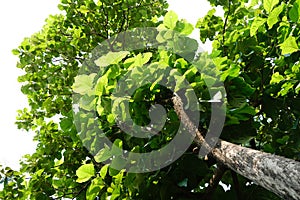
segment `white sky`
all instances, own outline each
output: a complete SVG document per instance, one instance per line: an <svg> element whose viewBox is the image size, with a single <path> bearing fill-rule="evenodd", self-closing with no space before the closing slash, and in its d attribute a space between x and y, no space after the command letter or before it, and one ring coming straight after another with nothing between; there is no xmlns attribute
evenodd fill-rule
<svg viewBox="0 0 300 200"><path fill-rule="evenodd" d="M24 154L33 153L35 149L35 145L32 141L32 134L18 130L14 123L17 114L16 110L21 109L25 106L27 101L25 96L20 92L20 85L17 81L17 77L23 72L16 68L17 57L12 55L11 50L18 47L23 40L24 37L28 37L42 28L44 21L49 14L54 14L59 12L57 8L59 0L6 0L1 2L0 13L0 22L1 26L0 37L0 66L3 71L0 74L0 90L2 94L0 100L0 125L1 129L0 134L0 165L10 166L14 169L19 169L19 160ZM190 23L195 24L197 20L205 15L209 8L209 3L205 0L168 0L170 6L170 10L174 10L179 16L179 18L186 18ZM195 37L199 37L197 33L195 33Z"/></svg>
<svg viewBox="0 0 300 200"><path fill-rule="evenodd" d="M43 25L45 20L50 13L57 13L58 11L57 6L60 0L8 0L1 2L0 13L0 22L1 26L0 37L0 66L3 71L0 74L0 89L1 93L0 104L0 142L0 164L7 166L10 166L15 169L18 169L18 161L22 155L29 153L34 152L35 146L32 141L32 135L23 131L18 130L16 125L14 124L17 113L16 110L21 109L25 106L27 101L25 96L20 92L20 85L17 81L17 77L23 72L16 68L17 58L16 56L12 55L11 50L18 47L25 37L30 36L35 32L39 31Z"/></svg>

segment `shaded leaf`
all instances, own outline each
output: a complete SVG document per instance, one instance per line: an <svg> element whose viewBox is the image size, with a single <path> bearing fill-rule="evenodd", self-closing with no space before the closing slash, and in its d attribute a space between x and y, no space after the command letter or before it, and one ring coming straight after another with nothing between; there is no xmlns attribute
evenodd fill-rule
<svg viewBox="0 0 300 200"><path fill-rule="evenodd" d="M300 18L300 0L296 0L298 1L294 2L293 7L290 9L289 14L290 19L294 22L298 22Z"/></svg>
<svg viewBox="0 0 300 200"><path fill-rule="evenodd" d="M194 28L192 24L189 23L185 20L180 20L182 21L178 21L178 23L176 25L175 30L179 32L181 33L179 34L185 35L189 35L193 32Z"/></svg>
<svg viewBox="0 0 300 200"><path fill-rule="evenodd" d="M110 149L107 145L99 151L94 157L97 163L98 161L99 163L105 161L109 159L112 155L110 151Z"/></svg>
<svg viewBox="0 0 300 200"><path fill-rule="evenodd" d="M112 64L117 64L128 55L131 53L127 51L120 51L118 52L110 52L107 54L102 56L98 59L95 62L96 65L100 67L104 67L108 66Z"/></svg>

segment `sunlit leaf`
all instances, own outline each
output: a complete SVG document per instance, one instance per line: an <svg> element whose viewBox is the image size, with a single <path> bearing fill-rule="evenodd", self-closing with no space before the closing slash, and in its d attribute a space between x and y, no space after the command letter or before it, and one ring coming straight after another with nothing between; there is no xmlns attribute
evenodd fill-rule
<svg viewBox="0 0 300 200"><path fill-rule="evenodd" d="M94 176L95 172L94 165L92 164L85 164L83 165L76 170L76 174L78 178L76 181L77 182L81 183L90 180L90 178Z"/></svg>
<svg viewBox="0 0 300 200"><path fill-rule="evenodd" d="M263 0L263 6L265 10L269 13L273 10L273 9L279 2L279 0Z"/></svg>
<svg viewBox="0 0 300 200"><path fill-rule="evenodd" d="M178 20L178 18L177 14L173 11L170 11L165 15L164 20L163 22L166 27L170 29L174 29Z"/></svg>
<svg viewBox="0 0 300 200"><path fill-rule="evenodd" d="M80 75L75 77L75 82L72 87L74 92L78 93L82 95L89 94L87 95L92 95L94 94L93 85L94 78L96 75L97 74L93 73L89 75Z"/></svg>
<svg viewBox="0 0 300 200"><path fill-rule="evenodd" d="M267 23L269 27L270 30L273 26L275 24L279 21L279 18L278 18L281 13L283 10L285 6L285 4L281 4L281 5L275 8L270 14L267 20Z"/></svg>
<svg viewBox="0 0 300 200"><path fill-rule="evenodd" d="M104 179L106 177L109 165L107 164L105 165L101 168L101 169L99 173L101 178Z"/></svg>
<svg viewBox="0 0 300 200"><path fill-rule="evenodd" d="M270 82L271 84L275 84L280 82L285 79L284 78L283 76L278 73L280 72L277 72L273 74L272 77L271 81Z"/></svg>
<svg viewBox="0 0 300 200"><path fill-rule="evenodd" d="M296 38L292 36L289 36L283 43L279 45L281 50L282 50L282 55L290 54L295 52L300 50L299 49L299 48L296 41Z"/></svg>
<svg viewBox="0 0 300 200"><path fill-rule="evenodd" d="M256 35L257 30L262 26L263 26L266 21L266 19L264 18L256 17L252 23L250 30L250 36L252 36Z"/></svg>

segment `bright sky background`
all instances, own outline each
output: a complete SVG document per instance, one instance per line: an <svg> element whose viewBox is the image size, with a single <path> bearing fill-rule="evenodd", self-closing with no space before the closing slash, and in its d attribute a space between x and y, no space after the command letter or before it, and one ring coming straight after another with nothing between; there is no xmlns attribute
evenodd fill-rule
<svg viewBox="0 0 300 200"><path fill-rule="evenodd" d="M11 166L14 169L18 169L18 160L25 154L34 152L35 146L32 141L32 134L18 130L16 125L14 124L17 113L16 111L26 106L27 102L26 97L20 92L20 85L17 81L17 77L22 74L22 71L16 67L17 57L11 54L11 50L18 47L25 37L29 37L35 32L40 30L49 14L54 14L60 11L56 8L60 0L6 0L1 2L0 13L0 22L1 26L0 37L0 69L3 70L0 74L0 89L1 93L0 102L0 142L0 164L7 166Z"/></svg>
<svg viewBox="0 0 300 200"><path fill-rule="evenodd" d="M0 142L0 165L9 166L15 169L19 169L19 160L24 154L33 153L35 149L35 145L32 141L33 134L18 130L16 125L14 124L17 113L16 111L25 107L27 103L26 97L20 92L20 85L17 81L17 77L22 74L22 71L16 68L17 57L12 55L11 50L18 47L23 40L24 37L29 37L35 32L40 30L49 14L54 14L60 12L57 8L59 0L6 0L1 2L0 13L0 22L1 26L0 37L0 66L3 71L0 74L0 89L1 93L0 104ZM195 24L199 18L204 16L209 9L209 3L205 0L168 0L170 6L170 10L174 10L179 16L179 18L186 18L190 23ZM196 31L193 35L198 38L197 32ZM209 48L204 46L201 48Z"/></svg>

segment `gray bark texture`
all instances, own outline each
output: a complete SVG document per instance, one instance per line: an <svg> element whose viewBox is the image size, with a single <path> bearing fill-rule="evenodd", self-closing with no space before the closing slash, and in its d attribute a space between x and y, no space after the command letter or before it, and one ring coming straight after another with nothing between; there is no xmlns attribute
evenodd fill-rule
<svg viewBox="0 0 300 200"><path fill-rule="evenodd" d="M207 143L198 129L188 117L183 108L183 104L179 96L175 96L172 100L173 101L175 110L180 119L187 129L192 135L196 135L195 142L200 145L205 147L216 160L241 175L251 180L255 183L276 194L283 199L289 199L300 200L300 163L294 160L248 148L221 140L218 141L216 146L212 147Z"/></svg>

